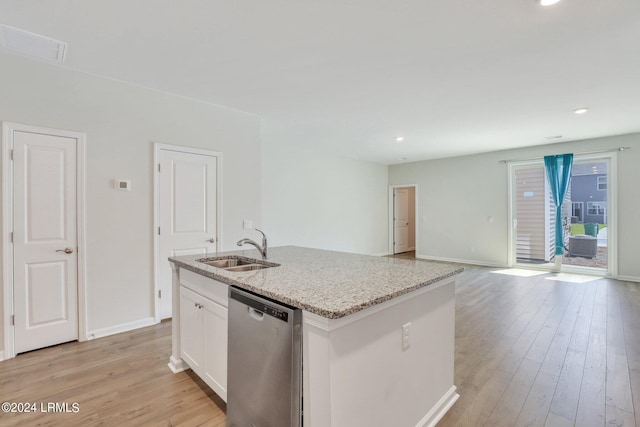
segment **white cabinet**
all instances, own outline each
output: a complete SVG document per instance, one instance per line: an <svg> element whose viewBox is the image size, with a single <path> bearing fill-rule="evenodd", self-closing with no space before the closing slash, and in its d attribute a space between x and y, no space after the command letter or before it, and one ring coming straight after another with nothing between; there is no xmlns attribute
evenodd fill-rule
<svg viewBox="0 0 640 427"><path fill-rule="evenodd" d="M180 313L181 357L198 376L208 385L226 402L227 386L227 337L228 311L227 307L187 288L192 283L186 282L180 288ZM227 286L207 278L213 285Z"/></svg>
<svg viewBox="0 0 640 427"><path fill-rule="evenodd" d="M204 334L204 380L226 403L227 383L227 343L228 309L214 302L207 301L202 310L203 314Z"/></svg>
<svg viewBox="0 0 640 427"><path fill-rule="evenodd" d="M189 366L193 371L197 372L201 370L201 365L204 358L204 343L203 336L204 328L202 311L200 310L201 302L204 298L181 286L180 293L180 323L181 345L181 357Z"/></svg>

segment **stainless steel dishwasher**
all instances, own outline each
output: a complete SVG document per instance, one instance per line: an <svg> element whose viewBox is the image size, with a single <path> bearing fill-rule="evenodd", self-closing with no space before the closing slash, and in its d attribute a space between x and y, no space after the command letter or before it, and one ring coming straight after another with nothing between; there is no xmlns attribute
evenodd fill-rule
<svg viewBox="0 0 640 427"><path fill-rule="evenodd" d="M302 427L302 363L301 310L290 307L230 286L229 297L227 415L227 426L232 427Z"/></svg>

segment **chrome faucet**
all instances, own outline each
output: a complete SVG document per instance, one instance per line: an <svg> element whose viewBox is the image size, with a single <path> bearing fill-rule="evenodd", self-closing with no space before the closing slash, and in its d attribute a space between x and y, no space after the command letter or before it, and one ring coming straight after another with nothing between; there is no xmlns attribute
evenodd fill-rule
<svg viewBox="0 0 640 427"><path fill-rule="evenodd" d="M254 229L261 233L263 238L262 241L262 247L256 242L250 239L245 238L238 241L237 244L238 246L242 246L245 244L249 244L254 246L260 251L263 260L267 260L267 251L268 247L267 238L264 232L258 229Z"/></svg>

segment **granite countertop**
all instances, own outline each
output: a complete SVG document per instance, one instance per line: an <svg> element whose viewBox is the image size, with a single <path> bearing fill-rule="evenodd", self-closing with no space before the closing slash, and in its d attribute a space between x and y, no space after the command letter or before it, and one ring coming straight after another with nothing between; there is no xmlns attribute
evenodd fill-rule
<svg viewBox="0 0 640 427"><path fill-rule="evenodd" d="M202 258L233 255L261 259L260 253L256 249L227 252L210 253L206 255L190 255L169 258L176 266L308 311L330 319L337 319L429 285L462 272L463 268L455 265L423 261L406 260L388 257L379 257L291 246L269 248L268 262L277 263L281 266L245 272L231 272L195 261Z"/></svg>

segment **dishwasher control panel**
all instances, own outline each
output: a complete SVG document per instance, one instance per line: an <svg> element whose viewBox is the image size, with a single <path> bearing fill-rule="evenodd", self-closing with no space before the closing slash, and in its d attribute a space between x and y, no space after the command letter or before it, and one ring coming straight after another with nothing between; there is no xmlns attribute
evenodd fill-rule
<svg viewBox="0 0 640 427"><path fill-rule="evenodd" d="M233 298L262 313L281 320L285 322L289 322L289 312L279 308L257 300L248 297L242 294L238 293L234 293Z"/></svg>

